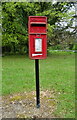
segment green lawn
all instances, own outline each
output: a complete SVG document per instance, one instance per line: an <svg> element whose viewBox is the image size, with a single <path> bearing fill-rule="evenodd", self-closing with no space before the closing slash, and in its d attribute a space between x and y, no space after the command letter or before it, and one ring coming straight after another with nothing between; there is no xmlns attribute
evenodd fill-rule
<svg viewBox="0 0 77 120"><path fill-rule="evenodd" d="M74 53L72 54L53 54L48 56L47 59L43 60L40 60L40 89L42 90L47 89L52 91L52 89L55 93L56 98L58 102L57 105L57 110L54 112L55 116L60 117L70 118L74 118L75 116L75 80L75 57ZM19 92L26 91L30 91L35 90L35 64L34 60L30 60L28 57L24 56L6 56L2 58L2 66L3 70L2 75L2 94L5 95L14 93Z"/></svg>

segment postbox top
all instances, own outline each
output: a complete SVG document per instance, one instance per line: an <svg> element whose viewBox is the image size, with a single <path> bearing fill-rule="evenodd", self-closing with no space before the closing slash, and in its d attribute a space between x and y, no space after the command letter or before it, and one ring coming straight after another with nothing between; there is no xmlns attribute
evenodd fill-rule
<svg viewBox="0 0 77 120"><path fill-rule="evenodd" d="M47 20L47 17L45 16L29 16L29 20L31 24L35 24L34 23L38 24L42 22L44 24L46 24Z"/></svg>

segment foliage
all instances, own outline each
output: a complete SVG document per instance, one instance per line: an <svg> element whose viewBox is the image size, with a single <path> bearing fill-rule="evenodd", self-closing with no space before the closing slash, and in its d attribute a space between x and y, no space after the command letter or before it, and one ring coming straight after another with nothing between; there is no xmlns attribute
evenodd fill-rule
<svg viewBox="0 0 77 120"><path fill-rule="evenodd" d="M72 3L68 3L64 2L60 3L59 2L53 5L51 2L33 2L35 3L29 2L31 3L27 2L6 2L2 3L2 4L2 12L3 20L2 18L3 34L2 44L3 48L3 52L7 51L8 52L12 52L16 53L17 52L22 54L23 53L27 53L28 51L28 16L32 16L30 15L37 16L47 16L48 20L48 47L49 45L53 46L52 40L52 38L54 42L54 46L58 44L57 43L56 41L59 41L60 36L61 38L62 40L62 35L61 37L60 35L58 39L55 33L55 29L57 32L60 30L55 28L58 28L58 25L55 24L57 23L64 19L70 19L70 14L69 17L67 13L68 9L72 6ZM69 22L67 26L70 25L70 22Z"/></svg>

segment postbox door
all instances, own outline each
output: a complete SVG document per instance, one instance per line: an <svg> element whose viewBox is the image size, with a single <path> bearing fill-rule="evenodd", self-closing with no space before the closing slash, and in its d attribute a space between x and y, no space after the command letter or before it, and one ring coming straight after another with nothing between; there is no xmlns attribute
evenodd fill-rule
<svg viewBox="0 0 77 120"><path fill-rule="evenodd" d="M47 47L46 38L47 40L46 35L41 35L40 37L36 37L36 35L30 35L29 50L30 48L29 54L30 58L35 59L42 59L46 58L47 53L46 52Z"/></svg>

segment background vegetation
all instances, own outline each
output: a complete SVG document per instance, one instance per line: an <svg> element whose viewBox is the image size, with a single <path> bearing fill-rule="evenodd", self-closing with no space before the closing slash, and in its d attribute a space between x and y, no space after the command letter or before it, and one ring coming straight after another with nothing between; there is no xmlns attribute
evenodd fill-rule
<svg viewBox="0 0 77 120"><path fill-rule="evenodd" d="M76 34L76 30L74 27L72 31L68 30L72 27L74 20L75 11L69 11L72 6L74 10L74 3L72 2L57 2L56 4L52 4L52 2L37 2L31 3L25 2L5 2L3 3L2 4L2 25L3 29L2 30L3 34L2 43L3 53L13 54L18 53L22 54L27 53L28 53L28 16L47 16L48 20L48 49L49 47L53 50L54 49L71 49L69 50L75 49L75 42ZM62 24L63 23L65 24Z"/></svg>

